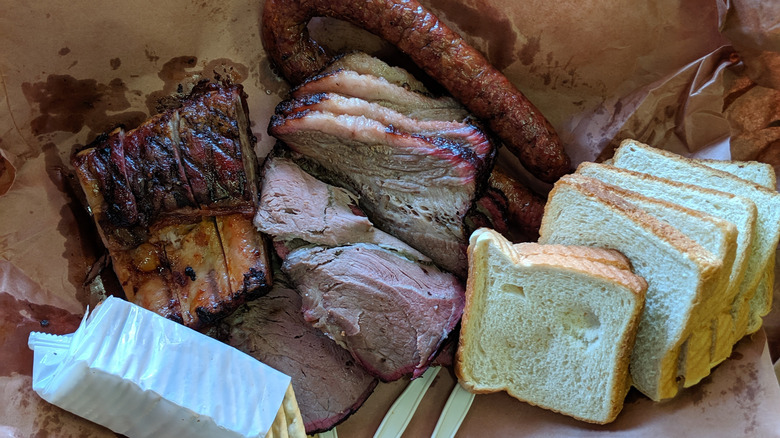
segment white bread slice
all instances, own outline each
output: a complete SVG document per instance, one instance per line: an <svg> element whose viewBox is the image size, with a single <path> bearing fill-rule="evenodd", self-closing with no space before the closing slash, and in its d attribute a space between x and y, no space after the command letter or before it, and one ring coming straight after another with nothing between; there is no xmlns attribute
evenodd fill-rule
<svg viewBox="0 0 780 438"><path fill-rule="evenodd" d="M634 386L650 398L656 401L676 396L682 383L678 381L678 362L681 345L691 334L694 308L706 295L706 291L714 290L722 266L711 253L670 225L655 218L636 206L613 194L605 184L596 179L574 174L562 177L554 186L549 195L541 225L539 242L602 247L618 250L629 258L636 274L644 278L648 284L645 308L641 318L630 366Z"/></svg>
<svg viewBox="0 0 780 438"><path fill-rule="evenodd" d="M632 140L624 140L613 156L614 166L639 171L651 168L654 175L704 187L724 191L745 197L755 202L757 209L756 233L751 248L748 264L740 288L744 304L737 315L734 332L734 343L747 333L750 317L750 302L780 240L780 195L775 190L771 190L728 173L699 164L693 160Z"/></svg>
<svg viewBox="0 0 780 438"><path fill-rule="evenodd" d="M777 182L776 175L773 166L767 163L756 161L714 160L716 159L696 159L694 161L712 168L730 173L738 177L742 178L769 189L775 189Z"/></svg>
<svg viewBox="0 0 780 438"><path fill-rule="evenodd" d="M696 160L701 164L730 173L736 176L772 190L776 189L777 181L774 169L770 164L756 161L705 160ZM773 254L750 302L750 315L747 330L747 334L753 333L759 329L763 322L763 318L771 309L772 305L774 281L775 254Z"/></svg>
<svg viewBox="0 0 780 438"><path fill-rule="evenodd" d="M747 266L749 253L755 233L757 214L756 206L751 200L728 193L703 188L699 186L687 184L603 164L583 163L576 169L579 174L593 177L610 184L628 188L643 195L673 202L688 208L701 211L733 223L738 230L737 243L737 251L731 273L728 292L724 305L724 309L713 316L713 336L710 364L712 368L730 356L734 344L733 335L735 316L743 306L744 298L739 293L739 288Z"/></svg>
<svg viewBox="0 0 780 438"><path fill-rule="evenodd" d="M767 163L756 161L723 160L715 159L693 159L694 162L719 170L727 172L739 177L753 182L759 185L772 189L776 187L777 181L775 172L773 166ZM614 165L614 160L611 158L602 162L605 164Z"/></svg>
<svg viewBox="0 0 780 438"><path fill-rule="evenodd" d="M612 185L608 185L610 191L655 217L673 226L692 239L715 256L722 265L721 275L717 282L717 288L707 294L694 311L694 320L692 332L681 348L678 374L684 376L684 387L691 387L710 374L710 361L714 332L712 315L724 308L724 301L729 291L729 279L736 254L737 229L733 223L696 210L689 209L676 204L649 197Z"/></svg>
<svg viewBox="0 0 780 438"><path fill-rule="evenodd" d="M777 181L774 169L770 164L756 161L745 161L702 159L695 159L694 161L705 166L730 173L736 176L772 190L776 189ZM763 322L762 318L771 310L773 296L775 255L772 255L767 267L762 275L749 304L748 326L745 334L751 334L758 330ZM609 159L605 163L613 164L613 160ZM720 357L728 353L721 353ZM725 322L720 325L725 326Z"/></svg>
<svg viewBox="0 0 780 438"><path fill-rule="evenodd" d="M646 282L626 269L576 256L556 255L557 251L535 250L525 255L523 247L515 247L493 230L479 229L470 238L466 305L463 317L455 370L461 384L471 392L482 393L505 391L520 400L588 422L603 424L613 421L622 408L630 383L628 368L630 354L643 304ZM593 248L588 251L598 260L600 250Z"/></svg>

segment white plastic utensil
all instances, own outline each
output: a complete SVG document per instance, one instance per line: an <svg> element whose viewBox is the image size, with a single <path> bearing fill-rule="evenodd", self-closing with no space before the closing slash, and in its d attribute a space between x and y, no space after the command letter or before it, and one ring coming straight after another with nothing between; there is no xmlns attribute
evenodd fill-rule
<svg viewBox="0 0 780 438"><path fill-rule="evenodd" d="M431 438L450 438L454 436L460 427L469 410L474 399L474 395L466 390L457 382L445 405L433 432Z"/></svg>
<svg viewBox="0 0 780 438"><path fill-rule="evenodd" d="M374 435L374 438L399 438L404 432L426 392L439 371L441 367L431 367L420 377L412 381L393 404L387 413Z"/></svg>

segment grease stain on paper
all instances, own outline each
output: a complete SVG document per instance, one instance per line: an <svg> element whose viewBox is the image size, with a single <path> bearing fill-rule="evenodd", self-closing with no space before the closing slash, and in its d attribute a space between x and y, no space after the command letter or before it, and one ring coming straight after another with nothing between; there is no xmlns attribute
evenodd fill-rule
<svg viewBox="0 0 780 438"><path fill-rule="evenodd" d="M251 76L257 78L256 83L258 88L265 91L267 95L275 94L281 97L289 90L289 85L281 76L268 57L257 58L250 68Z"/></svg>
<svg viewBox="0 0 780 438"><path fill-rule="evenodd" d="M161 69L158 73L158 77L163 81L163 89L149 93L146 98L146 103L150 113L159 112L166 107L165 100L176 94L185 96L200 79L219 79L228 81L232 83L241 83L249 77L249 67L226 58L218 58L203 64L201 69L195 70L198 65L198 57L190 55L185 55L172 58L164 63Z"/></svg>
<svg viewBox="0 0 780 438"><path fill-rule="evenodd" d="M540 52L541 48L541 36L535 36L533 37L528 37L527 41L521 48L519 52L519 58L522 64L527 66L533 64L536 55Z"/></svg>
<svg viewBox="0 0 780 438"><path fill-rule="evenodd" d="M76 289L76 298L83 306L94 305L88 286L85 281L92 265L96 263L105 250L93 222L85 207L87 201L78 199L82 190L76 176L69 169L63 161L55 144L49 142L43 146L46 174L52 183L69 202L64 203L59 212L60 218L56 228L65 239L62 255L63 260L67 260L68 274L68 279Z"/></svg>
<svg viewBox="0 0 780 438"><path fill-rule="evenodd" d="M0 290L0 348L3 352L4 358L0 363L0 376L10 376L16 373L32 376L33 352L29 348L27 344L29 333L34 331L55 334L65 334L74 332L81 322L81 316L73 314L62 309L52 306L32 303L28 301L18 299L7 292ZM47 320L45 324L40 323Z"/></svg>
<svg viewBox="0 0 780 438"><path fill-rule="evenodd" d="M557 60L552 52L548 52L545 57L545 62L536 64L531 66L530 73L537 74L543 81L544 85L555 91L558 86L569 88L574 88L580 85L585 85L580 83L580 76L577 71L577 68L573 66L573 58L570 57L567 61L563 62Z"/></svg>
<svg viewBox="0 0 780 438"><path fill-rule="evenodd" d="M164 63L161 69L158 73L158 77L164 81L167 87L172 81L174 84L179 82L192 75L193 74L185 71L196 67L198 59L196 56L179 56L170 59Z"/></svg>
<svg viewBox="0 0 780 438"><path fill-rule="evenodd" d="M247 79L249 75L249 68L245 65L233 61L227 58L219 58L211 61L204 66L203 70L203 74L211 78L220 78L229 80L232 83L240 83Z"/></svg>
<svg viewBox="0 0 780 438"><path fill-rule="evenodd" d="M99 82L95 79L80 79L70 75L51 74L43 81L22 83L21 89L28 102L38 109L39 114L30 121L30 131L37 137L58 132L80 133L85 126L91 130L87 138L94 138L97 134L109 131L118 126L123 126L127 129L132 129L140 125L151 114L156 112L160 99L182 91L182 85L191 86L200 79L206 78L211 79L220 78L235 83L240 83L249 77L249 67L222 57L204 64L200 71L187 71L197 66L198 60L195 56L182 56L173 58L164 64L158 75L164 82L163 89L147 95L146 101L149 112L130 110L131 104L128 98L128 93L138 95L138 91L130 91L124 81L118 77L106 83ZM108 62L113 71L121 66L121 58L113 58ZM146 54L150 61L156 62L160 58L147 49ZM66 47L59 51L65 53ZM36 155L40 150L31 152Z"/></svg>
<svg viewBox="0 0 780 438"><path fill-rule="evenodd" d="M69 75L52 75L48 76L45 81L23 83L21 87L28 102L37 105L40 114L31 121L30 128L33 134L38 136L59 131L77 133L81 131L85 126L91 129L93 133L105 132L119 125L124 125L130 128L138 126L146 117L145 113L138 111L124 111L131 107L126 95L128 89L125 83L119 78L112 79L108 84L100 83L93 79L78 79Z"/></svg>
<svg viewBox="0 0 780 438"><path fill-rule="evenodd" d="M223 21L227 21L229 18L229 14L217 3L206 0L207 1L201 1L197 0L192 3L202 9L209 9L208 16L212 17L216 20Z"/></svg>
<svg viewBox="0 0 780 438"><path fill-rule="evenodd" d="M147 59L148 60L153 63L156 63L160 59L159 55L158 57L155 52L147 47L144 50L145 55Z"/></svg>
<svg viewBox="0 0 780 438"><path fill-rule="evenodd" d="M756 413L758 409L757 396L764 389L758 386L758 371L754 363L740 364L736 373L736 378L733 385L729 389L735 400L741 407L744 413L744 419L746 423L745 430L746 436L750 436L758 427L758 421ZM747 377L744 380L743 375Z"/></svg>
<svg viewBox="0 0 780 438"><path fill-rule="evenodd" d="M182 93L181 85L195 74L186 70L196 67L198 59L194 56L181 56L172 58L164 63L157 75L163 82L163 89L149 93L146 97L146 104L150 114L158 113L162 109L160 105L161 100L168 97L177 92Z"/></svg>

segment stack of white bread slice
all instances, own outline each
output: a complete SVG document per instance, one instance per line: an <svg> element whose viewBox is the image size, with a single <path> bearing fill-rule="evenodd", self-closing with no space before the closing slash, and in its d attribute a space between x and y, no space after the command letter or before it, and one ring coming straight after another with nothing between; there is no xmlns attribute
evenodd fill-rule
<svg viewBox="0 0 780 438"><path fill-rule="evenodd" d="M770 166L754 162L725 162L693 160L626 139L617 150L610 164L582 163L575 173L558 181L549 196L540 232L540 243L583 245L615 249L628 257L635 272L648 282L646 301L631 358L630 371L634 386L654 401L674 397L682 387L692 386L708 375L713 367L729 357L734 344L745 335L757 331L771 307L774 260L780 234L780 197L775 189L775 175Z"/></svg>
<svg viewBox="0 0 780 438"><path fill-rule="evenodd" d="M464 314L456 363L456 372L460 382L467 390L477 393L505 391L518 399L589 422L602 424L611 422L621 410L631 382L628 372L628 364L642 311L647 283L632 272L629 260L617 251L580 246L544 245L534 243L512 244L497 232L482 228L472 234L469 247L469 273L467 283L467 302Z"/></svg>

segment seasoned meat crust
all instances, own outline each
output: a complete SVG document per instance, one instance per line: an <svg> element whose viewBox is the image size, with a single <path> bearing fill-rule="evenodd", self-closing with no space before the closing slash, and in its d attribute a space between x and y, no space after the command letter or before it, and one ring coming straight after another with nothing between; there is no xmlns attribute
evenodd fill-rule
<svg viewBox="0 0 780 438"><path fill-rule="evenodd" d="M466 253L467 232L464 220L490 168L489 159L460 144L440 137L428 138L397 131L376 121L360 117L312 111L305 111L286 118L273 117L268 132L286 143L290 149L323 170L315 173L329 182L335 181L359 194L361 207L379 228L408 243L429 257L444 269L461 276L465 275L467 267ZM315 166L309 166L308 170L313 171Z"/></svg>
<svg viewBox="0 0 780 438"><path fill-rule="evenodd" d="M262 20L262 36L265 49L287 79L295 86L320 71L332 60L319 45L310 38L306 27L310 19L317 16L327 16L347 21L381 37L395 45L472 112L477 117L485 121L530 172L543 181L552 182L572 170L570 161L554 129L533 104L500 72L491 65L484 56L415 0L368 0L359 2L320 0L269 0L265 3Z"/></svg>
<svg viewBox="0 0 780 438"><path fill-rule="evenodd" d="M85 149L77 152L72 161L102 239L111 256L113 267L128 300L193 328L205 327L231 312L239 305L268 291L271 280L266 242L252 225L257 193L256 161L243 92L239 86L202 83L176 107L152 117L137 128L129 131L119 128L98 138Z"/></svg>

